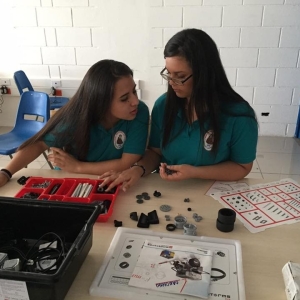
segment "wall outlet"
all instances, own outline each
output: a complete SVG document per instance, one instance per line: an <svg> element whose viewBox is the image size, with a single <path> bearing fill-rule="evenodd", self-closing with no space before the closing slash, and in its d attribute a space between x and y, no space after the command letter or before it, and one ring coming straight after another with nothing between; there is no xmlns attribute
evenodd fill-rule
<svg viewBox="0 0 300 300"><path fill-rule="evenodd" d="M61 80L53 80L51 81L52 87L56 88L61 87Z"/></svg>
<svg viewBox="0 0 300 300"><path fill-rule="evenodd" d="M7 86L11 85L11 83L10 79L6 78L0 78L0 85L2 86L3 85Z"/></svg>
<svg viewBox="0 0 300 300"><path fill-rule="evenodd" d="M10 94L11 94L11 92L10 87L9 89L6 85L2 85L0 88L1 94L5 95Z"/></svg>

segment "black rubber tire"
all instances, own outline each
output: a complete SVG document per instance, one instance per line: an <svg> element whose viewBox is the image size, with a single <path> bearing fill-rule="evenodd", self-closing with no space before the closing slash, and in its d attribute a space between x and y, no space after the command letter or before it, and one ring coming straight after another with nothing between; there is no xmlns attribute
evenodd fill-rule
<svg viewBox="0 0 300 300"><path fill-rule="evenodd" d="M234 227L234 223L230 224L225 224L221 222L217 219L216 222L216 226L219 231L224 232L229 232L233 231Z"/></svg>
<svg viewBox="0 0 300 300"><path fill-rule="evenodd" d="M230 225L234 223L236 219L236 212L234 210L227 208L223 208L218 211L218 219L221 223L225 224L229 224Z"/></svg>

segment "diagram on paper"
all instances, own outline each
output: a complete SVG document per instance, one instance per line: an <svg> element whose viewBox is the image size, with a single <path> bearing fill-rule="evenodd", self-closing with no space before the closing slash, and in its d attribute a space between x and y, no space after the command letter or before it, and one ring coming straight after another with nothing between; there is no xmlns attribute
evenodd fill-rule
<svg viewBox="0 0 300 300"><path fill-rule="evenodd" d="M200 298L185 294L167 293L146 287L154 278L160 282L166 283L170 281L167 273L171 272L172 277L176 272L178 276L176 280L183 280L188 279L182 277L193 277L196 285L200 282L199 278L206 276L203 271L207 268L201 269L203 265L200 258L200 267L195 260L189 261L189 266L193 265L193 270L187 270L186 256L180 257L175 250L164 249L159 252L160 260L156 263L161 263L158 269L154 265L148 264L148 260L140 259L141 252L145 243L145 238L144 231L140 234L129 233L118 236L117 242L107 266L103 267L103 272L94 285L92 294L100 296L115 297L119 299L129 299L128 292L134 300L138 295L141 300L143 295L147 295L147 299L156 300L165 300L169 299L176 300L192 300ZM162 233L156 236L149 236L152 242L179 245L180 242L184 248L195 247L206 249L213 254L210 276L210 282L208 300L219 300L221 295L223 300L244 300L243 280L241 269L238 265L237 258L241 263L240 250L237 250L237 245L231 244L220 244L213 242L209 242L203 237L199 238L195 237L193 243L178 239L167 237L163 237ZM142 288L128 284L133 279L139 279L142 283ZM180 268L180 265L185 265L185 268ZM179 260L178 266L174 263ZM167 271L162 269L168 266ZM135 267L141 267L139 271ZM160 284L159 289L164 286Z"/></svg>
<svg viewBox="0 0 300 300"><path fill-rule="evenodd" d="M201 248L198 245L193 247L189 246L175 245L171 243L162 243L155 241L145 240L143 247L141 251L128 285L154 290L160 292L190 295L203 298L208 298L211 275L213 252L212 250Z"/></svg>
<svg viewBox="0 0 300 300"><path fill-rule="evenodd" d="M265 184L260 184L251 186L243 190L236 190L218 193L214 193L213 198L217 200L223 205L236 211L238 219L242 221L246 228L253 233L262 231L268 228L274 227L283 224L289 224L300 221L300 185L291 179L282 179L282 180Z"/></svg>

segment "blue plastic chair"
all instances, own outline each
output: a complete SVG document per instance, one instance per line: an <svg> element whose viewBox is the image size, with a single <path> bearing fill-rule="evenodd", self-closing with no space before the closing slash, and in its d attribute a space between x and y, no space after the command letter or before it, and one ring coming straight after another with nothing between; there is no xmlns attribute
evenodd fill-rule
<svg viewBox="0 0 300 300"><path fill-rule="evenodd" d="M34 90L27 76L24 71L20 70L21 71L16 71L14 74L14 79L20 94L21 96L24 91L34 91ZM52 110L58 108L60 108L66 104L69 100L69 98L65 97L55 96L51 96L50 99L50 109Z"/></svg>
<svg viewBox="0 0 300 300"><path fill-rule="evenodd" d="M21 144L41 130L50 118L50 101L49 97L46 93L34 91L27 91L22 94L21 97L17 113L16 121L14 128L10 132L0 135L0 154L5 155L9 155L11 159L14 152L15 153L18 148ZM52 164L48 161L47 156L44 152L43 154L51 169L53 169Z"/></svg>

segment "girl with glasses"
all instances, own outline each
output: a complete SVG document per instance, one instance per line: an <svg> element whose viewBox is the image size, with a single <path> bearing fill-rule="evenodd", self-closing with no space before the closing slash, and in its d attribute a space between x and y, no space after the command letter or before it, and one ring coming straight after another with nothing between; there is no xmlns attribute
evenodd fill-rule
<svg viewBox="0 0 300 300"><path fill-rule="evenodd" d="M139 178L152 172L158 167L161 178L173 181L194 178L221 180L238 180L244 177L250 172L255 159L258 134L258 126L254 111L246 101L232 89L227 78L219 56L218 50L214 42L204 31L196 29L186 29L177 33L169 40L164 49L165 67L161 72L161 76L168 82L168 91L156 101L152 111L151 120L151 130L148 149L142 159L135 164L132 168L121 173L107 173L102 176L107 182L115 180L109 187L111 188L122 181L124 190L134 184Z"/></svg>
<svg viewBox="0 0 300 300"><path fill-rule="evenodd" d="M7 183L13 174L30 163L46 150L50 148L53 152L47 156L54 166L68 172L98 175L110 170L122 171L129 168L132 164L140 159L145 151L148 136L149 114L148 106L138 99L132 70L124 63L112 60L102 60L93 65L88 71L77 91L70 101L57 112L48 122L41 131L20 146L17 152L4 170L0 170L0 187Z"/></svg>

